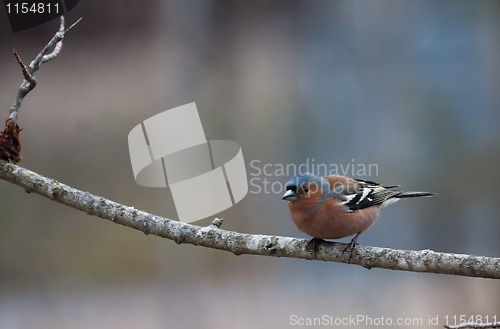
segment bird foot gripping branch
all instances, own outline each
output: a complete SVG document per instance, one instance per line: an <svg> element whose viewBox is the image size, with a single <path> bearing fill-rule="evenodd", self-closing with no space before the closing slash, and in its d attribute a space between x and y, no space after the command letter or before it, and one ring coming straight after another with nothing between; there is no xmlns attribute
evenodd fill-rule
<svg viewBox="0 0 500 329"><path fill-rule="evenodd" d="M320 238L314 238L314 237L306 244L306 249L311 251L314 255L315 256L317 255L319 251L319 247L321 243L325 242L325 240ZM348 254L349 258L348 259L348 264L350 264L353 254L355 247L356 249L357 243L357 239L360 234L358 232L346 246L343 250L343 252Z"/></svg>

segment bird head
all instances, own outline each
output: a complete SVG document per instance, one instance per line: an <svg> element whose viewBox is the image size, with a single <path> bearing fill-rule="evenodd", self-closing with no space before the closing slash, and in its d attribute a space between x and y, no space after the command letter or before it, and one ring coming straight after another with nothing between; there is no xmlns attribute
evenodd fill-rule
<svg viewBox="0 0 500 329"><path fill-rule="evenodd" d="M326 180L310 173L306 171L306 173L295 176L288 181L286 185L286 191L282 198L284 200L293 202L305 198L309 198L313 195L321 195L324 190L323 187L329 184ZM328 186L326 186L326 191L328 191Z"/></svg>

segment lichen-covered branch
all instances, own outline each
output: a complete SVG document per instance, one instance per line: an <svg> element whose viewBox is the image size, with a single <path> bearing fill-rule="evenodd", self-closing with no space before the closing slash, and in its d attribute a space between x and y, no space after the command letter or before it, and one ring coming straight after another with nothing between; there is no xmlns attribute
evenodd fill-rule
<svg viewBox="0 0 500 329"><path fill-rule="evenodd" d="M0 161L0 178L22 187L28 192L33 192L91 215L99 217L143 232L172 240L179 244L184 243L232 252L237 255L246 254L321 260L347 263L349 256L343 252L346 245L342 243L330 242L321 243L316 254L307 247L308 240L289 237L247 234L220 229L221 221L216 221L210 226L202 227L184 223L151 214L77 189L5 161ZM373 247L359 245L354 252L351 264L356 264L368 268L379 268L418 272L425 272L500 279L500 258L496 258L437 252L430 250L413 251Z"/></svg>

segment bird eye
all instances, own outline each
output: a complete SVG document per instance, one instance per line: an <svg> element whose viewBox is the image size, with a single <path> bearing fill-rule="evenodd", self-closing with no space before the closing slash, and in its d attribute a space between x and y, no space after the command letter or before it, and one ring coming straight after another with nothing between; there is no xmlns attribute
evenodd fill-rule
<svg viewBox="0 0 500 329"><path fill-rule="evenodd" d="M304 193L308 193L309 189L308 187L303 187L303 191Z"/></svg>

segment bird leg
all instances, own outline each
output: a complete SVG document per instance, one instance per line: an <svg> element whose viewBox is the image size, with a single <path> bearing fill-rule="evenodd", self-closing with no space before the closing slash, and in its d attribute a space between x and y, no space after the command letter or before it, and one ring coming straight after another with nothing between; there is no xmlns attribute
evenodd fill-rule
<svg viewBox="0 0 500 329"><path fill-rule="evenodd" d="M315 257L319 249L319 244L322 242L324 242L324 240L320 238L313 238L307 243L306 248L307 249L312 249L314 255Z"/></svg>
<svg viewBox="0 0 500 329"><path fill-rule="evenodd" d="M348 264L350 264L351 258L352 260L352 255L354 250L357 245L357 240L361 232L358 232L353 238L343 251L344 252L348 252L349 254Z"/></svg>

